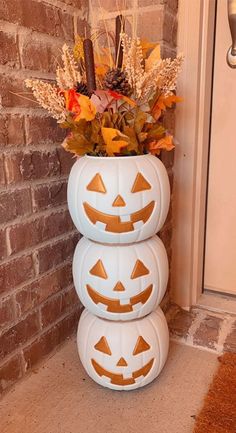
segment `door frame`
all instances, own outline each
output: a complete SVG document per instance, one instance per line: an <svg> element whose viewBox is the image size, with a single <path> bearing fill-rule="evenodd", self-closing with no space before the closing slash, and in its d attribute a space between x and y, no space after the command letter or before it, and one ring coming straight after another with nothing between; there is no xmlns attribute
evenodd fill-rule
<svg viewBox="0 0 236 433"><path fill-rule="evenodd" d="M211 100L212 88L214 35L216 8L216 0L179 0L178 19L178 39L177 46L178 52L183 52L185 57L182 71L178 83L178 95L183 96L183 102L179 104L176 110L176 136L178 140L175 152L173 197L173 230L171 276L172 300L185 309L190 309L194 304L217 311L236 311L236 302L231 298L224 295L202 293L206 203L210 125Z"/></svg>

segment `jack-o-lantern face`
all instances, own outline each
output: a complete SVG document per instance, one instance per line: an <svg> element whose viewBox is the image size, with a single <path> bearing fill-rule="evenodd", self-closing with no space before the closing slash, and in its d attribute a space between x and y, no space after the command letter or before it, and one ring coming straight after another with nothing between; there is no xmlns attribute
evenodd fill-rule
<svg viewBox="0 0 236 433"><path fill-rule="evenodd" d="M126 221L122 221L120 215L113 215L102 212L91 206L86 202L83 203L84 209L90 221L94 224L101 221L105 226L105 231L116 233L123 233L127 232L134 231L134 224L140 222L144 224L148 221L153 211L155 203L153 199L148 205L130 214L129 222L128 220L128 216ZM99 193L105 194L107 191L101 176L98 172L87 186L87 190ZM135 179L131 189L132 194L151 189L151 186L141 173L138 173ZM119 194L115 198L111 207L125 207L126 205L124 198Z"/></svg>
<svg viewBox="0 0 236 433"><path fill-rule="evenodd" d="M122 373L112 372L107 370L103 367L94 359L90 360L96 372L100 377L104 376L111 379L110 383L116 385L123 386L128 385L135 384L137 379L141 377L146 377L150 371L152 367L154 362L154 358L151 358L149 362L147 362L144 366L137 370L132 372L131 378L124 378ZM135 345L133 352L133 356L137 355L145 351L150 349L150 345L144 340L142 336L139 336ZM111 356L112 354L105 336L104 335L94 347L95 349L107 354ZM117 367L128 367L128 364L124 357L121 357L116 364Z"/></svg>
<svg viewBox="0 0 236 433"><path fill-rule="evenodd" d="M168 330L165 318L160 308L155 312L137 321L128 322L124 323L120 322L111 322L108 327L107 321L99 318L96 318L85 310L80 320L78 331L78 347L81 360L88 373L94 380L103 385L115 389L133 389L145 385L153 380L160 372L165 362L167 356L169 339Z"/></svg>
<svg viewBox="0 0 236 433"><path fill-rule="evenodd" d="M81 239L76 248L73 261L73 274L75 287L82 303L94 314L110 320L128 320L143 316L151 312L160 302L164 294L166 288L168 276L168 264L165 249L162 243L158 237L154 237L142 243L132 245L106 246L95 243L85 238Z"/></svg>
<svg viewBox="0 0 236 433"><path fill-rule="evenodd" d="M150 155L140 156L141 157L113 158L98 158L84 157L77 161L71 171L68 186L68 203L71 215L79 231L87 237L98 242L119 243L126 243L143 240L155 234L163 224L169 207L169 185L167 173L162 163L156 158Z"/></svg>

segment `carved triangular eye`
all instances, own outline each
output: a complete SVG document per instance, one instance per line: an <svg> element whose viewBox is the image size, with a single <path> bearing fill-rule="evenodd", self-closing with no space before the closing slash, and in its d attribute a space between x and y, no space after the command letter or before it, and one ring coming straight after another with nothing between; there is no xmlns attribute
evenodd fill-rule
<svg viewBox="0 0 236 433"><path fill-rule="evenodd" d="M112 354L107 341L105 337L103 336L102 336L99 341L95 344L94 348L99 351L108 355L112 355Z"/></svg>
<svg viewBox="0 0 236 433"><path fill-rule="evenodd" d="M101 260L99 259L94 266L90 269L89 273L92 275L105 279L109 278L108 277L103 264Z"/></svg>
<svg viewBox="0 0 236 433"><path fill-rule="evenodd" d="M141 173L138 173L135 179L131 192L133 193L151 189L151 185L149 183L144 177Z"/></svg>
<svg viewBox="0 0 236 433"><path fill-rule="evenodd" d="M137 354L141 353L150 349L150 345L144 340L142 336L139 336L137 341L136 344L135 349L134 347L133 355L137 355Z"/></svg>
<svg viewBox="0 0 236 433"><path fill-rule="evenodd" d="M106 193L106 189L101 176L98 172L93 178L89 184L87 186L87 190L96 192L105 193Z"/></svg>
<svg viewBox="0 0 236 433"><path fill-rule="evenodd" d="M139 278L140 277L149 274L149 270L146 267L141 260L138 259L135 264L134 268L132 272L131 279Z"/></svg>

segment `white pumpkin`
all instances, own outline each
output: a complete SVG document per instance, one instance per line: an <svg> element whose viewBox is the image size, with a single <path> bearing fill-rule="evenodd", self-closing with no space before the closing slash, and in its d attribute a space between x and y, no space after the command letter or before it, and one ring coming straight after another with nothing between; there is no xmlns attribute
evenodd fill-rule
<svg viewBox="0 0 236 433"><path fill-rule="evenodd" d="M75 287L79 297L84 306L92 313L100 317L106 318L110 320L129 320L143 317L155 309L161 301L164 295L166 289L168 278L168 261L166 252L163 243L157 236L153 237L145 241L139 243L127 245L105 245L96 243L85 238L83 238L78 242L73 259L73 275Z"/></svg>
<svg viewBox="0 0 236 433"><path fill-rule="evenodd" d="M141 387L149 383L159 375L166 361L168 352L169 342L169 335L166 320L163 313L159 307L156 311L141 319L128 322L111 322L97 317L93 315L86 310L82 313L79 324L77 336L78 349L81 361L89 376L95 381L101 385L116 390L130 390Z"/></svg>
<svg viewBox="0 0 236 433"><path fill-rule="evenodd" d="M142 155L127 157L95 157L85 156L77 160L71 170L68 183L68 205L71 216L75 225L80 232L91 240L103 243L129 243L141 241L155 235L162 227L166 218L169 206L170 194L168 175L164 166L159 159L151 155Z"/></svg>

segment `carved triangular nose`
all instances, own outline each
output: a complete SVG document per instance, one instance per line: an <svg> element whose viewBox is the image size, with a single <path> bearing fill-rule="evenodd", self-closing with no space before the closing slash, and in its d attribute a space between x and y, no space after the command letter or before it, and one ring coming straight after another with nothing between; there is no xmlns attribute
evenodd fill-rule
<svg viewBox="0 0 236 433"><path fill-rule="evenodd" d="M112 205L114 207L121 207L126 206L126 204L123 198L121 197L123 196L118 195L117 196L114 201Z"/></svg>
<svg viewBox="0 0 236 433"><path fill-rule="evenodd" d="M127 366L128 365L126 361L122 356L117 363L116 366Z"/></svg>
<svg viewBox="0 0 236 433"><path fill-rule="evenodd" d="M113 291L125 291L125 287L123 285L119 280L113 289Z"/></svg>

